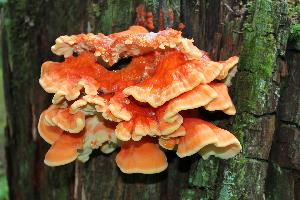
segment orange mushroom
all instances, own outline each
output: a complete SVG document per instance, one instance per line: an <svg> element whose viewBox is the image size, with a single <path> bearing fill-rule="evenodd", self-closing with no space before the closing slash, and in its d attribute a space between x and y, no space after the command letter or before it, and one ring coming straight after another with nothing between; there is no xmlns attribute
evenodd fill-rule
<svg viewBox="0 0 300 200"><path fill-rule="evenodd" d="M171 29L164 30L157 33L152 32L148 33L145 32L146 29L142 27L141 29L135 28L131 31L122 32L118 34L114 34L106 36L102 34L95 35L90 33L86 35L83 34L70 36L62 36L56 39L56 44L51 48L52 52L58 55L63 55L66 57L70 57L74 51L79 52L87 51L92 52L97 56L99 56L111 66L121 58L132 56L144 55L154 51L164 51L167 49L178 49L186 55L188 59L198 59L203 56L204 52L195 47L192 43L192 41L181 37L181 32Z"/></svg>
<svg viewBox="0 0 300 200"><path fill-rule="evenodd" d="M71 133L78 133L83 130L83 129L85 125L85 116L83 112L79 111L73 114L71 113L69 108L64 108L66 109L59 109L55 116L52 118L52 122L62 129Z"/></svg>
<svg viewBox="0 0 300 200"><path fill-rule="evenodd" d="M46 115L47 110L40 115L40 118L38 124L38 131L40 135L47 143L52 144L59 139L62 134L63 134L63 130L55 126L51 126L46 124L45 117L45 113Z"/></svg>
<svg viewBox="0 0 300 200"><path fill-rule="evenodd" d="M137 142L130 141L122 143L120 152L116 155L116 162L121 171L128 174L135 173L152 174L161 172L166 169L168 165L166 156L159 148L159 147L152 138L148 137L144 137L143 139Z"/></svg>
<svg viewBox="0 0 300 200"><path fill-rule="evenodd" d="M209 145L201 149L199 153L201 154L204 159L206 159L210 156L213 155L220 158L225 159L227 159L233 157L240 152L242 148L239 141L238 140L235 136L226 130L220 128L208 122L205 123L213 130L216 135L217 139L218 139L216 143L214 144Z"/></svg>
<svg viewBox="0 0 300 200"><path fill-rule="evenodd" d="M48 151L45 156L44 163L49 166L55 166L64 165L69 163L75 160L78 156L78 149L82 149L83 137L83 133L75 134L73 134L63 133L58 140L54 142L51 147Z"/></svg>
<svg viewBox="0 0 300 200"><path fill-rule="evenodd" d="M126 98L126 96L122 93L118 92L120 93L117 93L111 98L110 99L108 108L113 115L122 120L129 121L132 117L132 112L134 112L130 110L133 110L129 108L130 100Z"/></svg>
<svg viewBox="0 0 300 200"><path fill-rule="evenodd" d="M173 150L178 143L180 137L185 135L186 133L185 128L182 126L181 125L178 129L171 134L166 136L163 136L159 138L159 142L160 146L168 150Z"/></svg>
<svg viewBox="0 0 300 200"><path fill-rule="evenodd" d="M172 122L167 122L163 120L160 120L159 123L159 128L162 136L167 136L174 133L179 127L180 129L180 127L183 122L183 117L181 115L177 114L174 118L173 116Z"/></svg>
<svg viewBox="0 0 300 200"><path fill-rule="evenodd" d="M205 160L211 155L225 159L235 156L241 150L241 146L239 142L234 135L227 131L217 127L210 123L200 119L192 118L185 118L183 125L186 131L186 135L180 138L179 139L177 153L178 157L183 157L192 155L198 152L202 155Z"/></svg>
<svg viewBox="0 0 300 200"><path fill-rule="evenodd" d="M153 107L157 107L163 105L164 103L177 96L192 89L201 83L204 79L203 74L197 70L196 66L194 63L187 61L184 54L180 52L175 52L168 53L164 56L160 60L157 67L157 72L151 77L147 79L136 85L127 87L122 91L127 95L131 95L137 100L141 102L145 102L149 103Z"/></svg>
<svg viewBox="0 0 300 200"><path fill-rule="evenodd" d="M178 96L172 99L167 103L159 108L157 111L158 115L164 120L168 122L172 122L174 117L181 111L183 110L187 110L201 107L202 106L206 105L218 96L214 89L212 89L209 85L203 84L199 84L198 86L193 89Z"/></svg>
<svg viewBox="0 0 300 200"><path fill-rule="evenodd" d="M130 111L131 117L128 121L123 121L119 123L116 127L116 134L117 138L123 141L127 141L131 139L135 141L139 140L144 136L159 136L164 135L162 136L168 135L172 133L178 129L182 123L183 119L179 114L173 117L172 121L169 122L164 120L159 120L159 118L156 114L156 109L147 104L142 105L134 100L129 101L127 98L128 102L122 104L122 109Z"/></svg>
<svg viewBox="0 0 300 200"><path fill-rule="evenodd" d="M66 108L66 105L62 104L63 105L52 105L41 114L45 115L43 117L46 124L47 125L52 126L56 126L56 125L52 120L56 115L58 111L58 110L62 108L62 109ZM41 117L40 119L42 119Z"/></svg>
<svg viewBox="0 0 300 200"><path fill-rule="evenodd" d="M214 81L224 79L227 75L229 70L238 62L238 58L234 56L225 61L215 62L210 60L207 54L193 45L193 41L182 37L181 32L171 29L164 30L157 33L149 32L142 26L132 26L128 30L108 35L100 34L84 34L59 37L51 50L56 54L65 56L65 62L45 62L42 66L40 84L48 93L54 93L51 106L41 114L38 126L41 137L52 145L45 157L45 163L50 166L54 166L66 164L76 159L86 162L94 149L99 149L105 153L111 153L121 144L121 149L116 158L117 164L123 173L143 173L147 174L158 173L166 169L168 164L164 153L160 150L159 145L168 150L176 150L179 157L189 156L198 152L206 159L211 155L225 159L234 156L240 151L241 147L237 139L232 134L209 123L199 119L186 117L197 117L196 108L203 107L210 111L221 110L230 115L235 114L236 110L228 94L227 85ZM145 15L144 7L140 5L137 9L137 24L141 23L149 29L153 28L153 15L149 12ZM169 23L173 23L173 11L168 12ZM79 56L72 56L73 52L78 52Z"/></svg>
<svg viewBox="0 0 300 200"><path fill-rule="evenodd" d="M49 166L54 166L63 165L69 163L73 161L77 158L78 154L77 150L82 147L82 143L84 132L77 133L78 128L77 124L82 124L81 120L85 120L83 114L83 119L77 116L70 113L68 108L61 107L57 105L52 105L46 110L41 114L38 125L38 130L41 137L47 142L52 145L46 154L44 162ZM63 130L63 129L67 129L72 131L76 130L76 134L71 133ZM78 129L82 129L81 127Z"/></svg>
<svg viewBox="0 0 300 200"><path fill-rule="evenodd" d="M85 116L83 112L79 111L73 114L71 112L69 107L60 106L52 105L44 112L43 119L47 125L52 126L57 126L63 130L72 133L77 133L81 131L84 128L85 124Z"/></svg>
<svg viewBox="0 0 300 200"><path fill-rule="evenodd" d="M217 94L217 97L209 103L208 104L204 106L206 110L213 111L217 110L221 110L227 114L230 115L234 115L236 112L235 108L231 99L228 93L228 91L227 86L223 83L210 83L209 86L214 89Z"/></svg>
<svg viewBox="0 0 300 200"><path fill-rule="evenodd" d="M164 148L168 150L173 150L178 143L178 140L180 139L176 138L169 138L167 139L163 138L159 138L159 145Z"/></svg>
<svg viewBox="0 0 300 200"><path fill-rule="evenodd" d="M186 55L182 53L177 51L167 53L159 60L156 71L151 77L135 85L127 87L122 91L127 95L131 95L137 100L141 102L145 102L149 103L153 107L157 107L162 105L168 101L182 94L191 90L197 86L201 83L208 83L215 79L221 72L225 64L220 63L211 61L205 58L198 60L192 60L190 61L186 59Z"/></svg>
<svg viewBox="0 0 300 200"><path fill-rule="evenodd" d="M181 137L178 144L177 154L179 157L183 157L192 155L198 152L202 148L207 145L217 142L217 137L216 139L215 134L211 128L204 123L203 122L203 121L199 119L187 118L188 119L184 119L184 121L183 125L186 131L186 132L185 136Z"/></svg>
<svg viewBox="0 0 300 200"><path fill-rule="evenodd" d="M69 101L78 98L82 89L88 95L97 95L99 90L109 93L121 90L151 75L155 69L154 63L156 58L154 54L149 54L146 56L133 58L131 63L127 67L117 71L109 71L102 66L96 63L97 61L93 54L87 52L81 54L77 57L68 57L63 63L53 62L45 62L42 66L40 82L41 86L49 93L56 93L65 98Z"/></svg>
<svg viewBox="0 0 300 200"><path fill-rule="evenodd" d="M234 56L230 58L226 61L222 61L219 63L222 63L223 67L221 72L216 79L221 80L227 77L229 71L238 63L239 59L237 56Z"/></svg>
<svg viewBox="0 0 300 200"><path fill-rule="evenodd" d="M135 117L134 119L128 122L122 122L117 125L116 130L115 129L117 138L123 141L127 141L131 139L135 141L139 140L144 136L148 135L152 136L156 135L160 135L160 131L158 125L158 124L153 118L149 117Z"/></svg>

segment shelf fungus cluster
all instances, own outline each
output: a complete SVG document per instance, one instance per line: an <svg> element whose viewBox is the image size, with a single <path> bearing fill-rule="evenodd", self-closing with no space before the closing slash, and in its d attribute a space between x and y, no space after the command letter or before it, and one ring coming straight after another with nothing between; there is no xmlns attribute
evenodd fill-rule
<svg viewBox="0 0 300 200"><path fill-rule="evenodd" d="M158 173L166 169L168 164L163 149L175 151L180 158L199 153L205 159L212 155L225 159L235 156L241 149L241 145L233 134L197 117L192 114L197 108L202 107L209 111L219 110L229 115L234 115L236 110L229 96L227 87L222 81L227 75L229 70L237 64L238 57L232 57L225 61L217 62L211 61L205 52L200 50L193 45L192 40L181 37L181 32L171 29L164 30L157 33L149 32L144 28L139 26L132 26L128 30L108 35L91 33L68 36L62 36L56 39L55 44L50 50L57 55L63 55L66 59L62 62L54 62L48 61L42 64L40 83L45 91L54 94L51 106L41 114L38 126L40 136L48 143L52 145L46 154L44 162L50 166L64 165L77 159L84 162L88 160L90 155L94 149L99 149L104 153L110 153L120 147L119 151L116 157L116 162L121 171L125 173L143 173L147 174Z"/></svg>

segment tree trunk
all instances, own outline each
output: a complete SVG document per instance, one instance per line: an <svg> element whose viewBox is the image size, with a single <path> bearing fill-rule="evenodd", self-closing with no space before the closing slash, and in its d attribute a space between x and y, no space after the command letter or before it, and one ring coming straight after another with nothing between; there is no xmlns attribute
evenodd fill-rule
<svg viewBox="0 0 300 200"><path fill-rule="evenodd" d="M136 0L130 1L118 0L58 1L8 0L5 8L6 12L2 36L3 60L8 121L6 132L6 148L10 194L11 199L154 199L291 199L300 199L300 77L300 49L293 45L300 37L289 41L290 24L296 14L292 12L298 1L274 0L176 0L172 1L162 0ZM39 137L36 126L40 114L50 103L50 95L46 94L38 84L41 63L47 60L59 60L51 54L50 47L58 36L66 34L77 34L83 32L100 32L109 33L124 30L135 22L135 8L143 3L146 9L152 11L157 30L160 8L164 14L164 27L172 26L176 29L180 21L185 24L184 35L189 38L194 38L196 46L209 52L212 59L219 60L225 59L232 55L240 55L238 71L232 82L231 95L236 105L238 113L233 117L226 117L214 114L211 116L219 126L226 127L240 139L244 150L237 157L225 161L213 158L205 161L197 155L183 159L177 158L172 151L168 153L169 168L165 172L153 175L132 175L122 174L117 168L114 161L115 153L111 155L94 154L86 164L77 163L55 168L44 166L43 159L48 145ZM170 8L174 10L175 20L174 24L168 23L167 13Z"/></svg>

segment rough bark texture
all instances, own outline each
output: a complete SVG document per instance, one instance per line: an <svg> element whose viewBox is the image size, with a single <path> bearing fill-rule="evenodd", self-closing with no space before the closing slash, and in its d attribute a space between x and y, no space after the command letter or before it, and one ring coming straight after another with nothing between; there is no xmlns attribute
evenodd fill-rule
<svg viewBox="0 0 300 200"><path fill-rule="evenodd" d="M300 51L294 45L300 38L291 39L287 48L291 20L295 14L293 10L298 1L272 0L181 0L169 1L141 0L127 1L119 0L57 1L9 0L6 6L5 26L2 31L5 87L8 116L7 139L6 149L8 162L8 173L11 199L173 199L300 199L300 180L300 77ZM205 162L198 155L183 159L176 158L173 153L168 153L169 167L167 171L156 175L128 175L120 173L114 162L115 154L107 156L95 153L87 164L78 163L56 168L46 167L43 163L43 157L48 147L38 135L36 127L39 115L49 104L50 96L45 93L38 84L41 62L48 60L59 60L50 53L50 47L58 35L75 34L88 31L109 33L122 30L134 23L135 9L142 2L147 9L153 11L156 25L160 8L165 14L169 8L173 8L175 15L175 28L179 22L185 23L184 35L195 40L195 44L200 48L209 52L212 58L218 60L227 58L231 55L240 55L239 70L234 79L231 89L231 95L236 103L238 112L235 117L229 117L218 114L208 115L218 124L232 131L242 142L243 152L235 158L225 161L212 158ZM166 16L164 22L168 26Z"/></svg>

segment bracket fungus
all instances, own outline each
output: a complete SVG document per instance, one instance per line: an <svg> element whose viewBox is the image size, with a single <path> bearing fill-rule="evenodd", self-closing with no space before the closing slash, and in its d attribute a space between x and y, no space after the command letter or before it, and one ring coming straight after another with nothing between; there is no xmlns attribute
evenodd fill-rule
<svg viewBox="0 0 300 200"><path fill-rule="evenodd" d="M41 137L52 146L46 154L44 163L50 166L64 165L77 159L86 162L94 149L99 149L104 153L110 153L121 147L116 157L116 162L121 171L125 173L143 173L147 174L158 173L166 169L168 164L163 150L174 150L180 158L198 153L205 159L212 155L225 159L233 157L241 151L241 145L233 134L197 117L195 109L201 107L209 111L219 110L229 115L234 115L236 111L229 95L227 87L221 80L225 79L229 70L237 64L239 58L234 56L225 61L217 62L211 61L205 52L193 45L193 41L182 37L181 32L171 29L164 30L157 33L149 32L141 26L132 26L126 31L107 35L90 33L68 36L60 36L50 50L57 55L63 55L66 59L62 62L55 62L47 61L42 65L40 83L45 91L54 94L51 106L40 115L38 129Z"/></svg>

